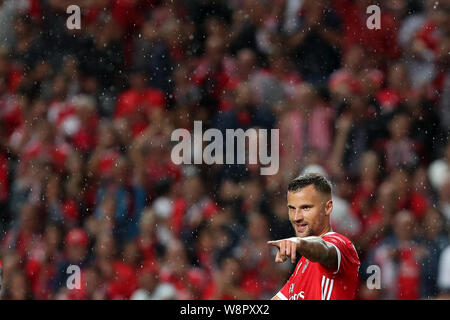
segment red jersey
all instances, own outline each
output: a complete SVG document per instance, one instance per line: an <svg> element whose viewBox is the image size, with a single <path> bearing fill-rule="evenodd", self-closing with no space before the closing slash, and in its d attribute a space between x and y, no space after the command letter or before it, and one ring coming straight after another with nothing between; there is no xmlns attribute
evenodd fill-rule
<svg viewBox="0 0 450 320"><path fill-rule="evenodd" d="M288 281L276 295L279 299L284 300L349 300L354 299L358 283L358 274L360 263L355 247L349 239L339 233L333 232L329 232L322 236L322 239L333 245L336 248L338 257L338 265L337 270L330 270L316 262L311 262L303 256L299 261L294 272Z"/></svg>

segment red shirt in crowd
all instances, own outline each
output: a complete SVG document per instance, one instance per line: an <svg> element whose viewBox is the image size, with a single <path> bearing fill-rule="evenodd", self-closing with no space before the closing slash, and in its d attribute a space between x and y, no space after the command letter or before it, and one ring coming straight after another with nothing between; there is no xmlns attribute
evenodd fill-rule
<svg viewBox="0 0 450 320"><path fill-rule="evenodd" d="M165 100L164 93L160 90L153 88L149 88L141 92L134 89L130 89L121 94L118 98L118 102L116 108L114 117L119 118L126 117L131 119L131 122L133 137L145 130L147 123L145 113L154 108L165 108Z"/></svg>

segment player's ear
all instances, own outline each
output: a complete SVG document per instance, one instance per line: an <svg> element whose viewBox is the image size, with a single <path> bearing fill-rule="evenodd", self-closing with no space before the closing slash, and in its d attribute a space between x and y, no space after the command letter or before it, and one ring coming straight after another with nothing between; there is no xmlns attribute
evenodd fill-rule
<svg viewBox="0 0 450 320"><path fill-rule="evenodd" d="M331 199L330 199L326 202L325 207L325 212L326 216L329 216L331 213L333 207L333 203Z"/></svg>

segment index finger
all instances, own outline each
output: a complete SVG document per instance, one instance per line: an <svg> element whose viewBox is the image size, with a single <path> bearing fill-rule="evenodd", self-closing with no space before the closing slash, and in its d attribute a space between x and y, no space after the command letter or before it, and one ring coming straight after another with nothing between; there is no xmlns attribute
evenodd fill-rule
<svg viewBox="0 0 450 320"><path fill-rule="evenodd" d="M280 244L281 240L275 240L273 241L267 241L267 244L273 246L278 247L276 248L280 248Z"/></svg>

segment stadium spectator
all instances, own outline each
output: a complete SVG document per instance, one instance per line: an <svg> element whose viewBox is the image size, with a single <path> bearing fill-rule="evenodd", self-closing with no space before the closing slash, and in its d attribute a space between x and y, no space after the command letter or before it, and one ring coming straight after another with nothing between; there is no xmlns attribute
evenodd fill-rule
<svg viewBox="0 0 450 320"><path fill-rule="evenodd" d="M422 277L421 284L421 297L429 298L438 296L439 292L438 283L437 283L439 259L442 252L449 242L448 237L442 232L444 225L441 213L437 210L433 208L430 208L425 215L423 219L424 227L424 234L420 237L422 238L421 245L424 251L421 261L422 266L421 267L422 271L421 276Z"/></svg>

